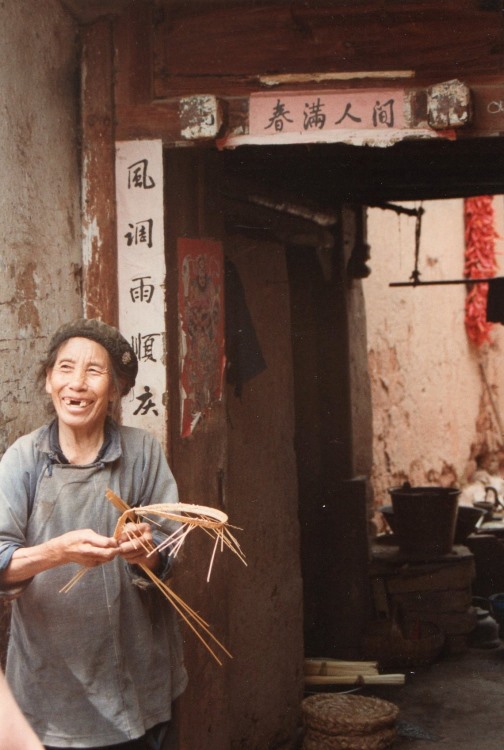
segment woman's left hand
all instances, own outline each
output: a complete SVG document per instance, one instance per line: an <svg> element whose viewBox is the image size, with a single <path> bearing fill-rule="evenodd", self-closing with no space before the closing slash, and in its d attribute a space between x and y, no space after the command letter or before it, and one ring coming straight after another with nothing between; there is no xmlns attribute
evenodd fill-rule
<svg viewBox="0 0 504 750"><path fill-rule="evenodd" d="M152 538L152 530L148 523L142 522L140 523L129 523L125 524L122 534L118 539L119 549L119 555L130 564L143 564L153 571L159 563L159 553L154 552L149 555L154 546Z"/></svg>

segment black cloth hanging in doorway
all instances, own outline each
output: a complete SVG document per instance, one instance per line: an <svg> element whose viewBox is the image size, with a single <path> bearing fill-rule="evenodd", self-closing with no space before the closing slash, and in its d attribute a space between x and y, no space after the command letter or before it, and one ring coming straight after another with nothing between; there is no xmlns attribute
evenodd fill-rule
<svg viewBox="0 0 504 750"><path fill-rule="evenodd" d="M236 396L241 397L243 384L258 375L266 369L266 363L263 356L247 304L244 289L236 267L230 260L225 259L225 297L226 317L225 334L226 342L227 382L234 386L234 392Z"/></svg>
<svg viewBox="0 0 504 750"><path fill-rule="evenodd" d="M489 280L486 317L487 322L496 322L504 324L504 277L497 277Z"/></svg>

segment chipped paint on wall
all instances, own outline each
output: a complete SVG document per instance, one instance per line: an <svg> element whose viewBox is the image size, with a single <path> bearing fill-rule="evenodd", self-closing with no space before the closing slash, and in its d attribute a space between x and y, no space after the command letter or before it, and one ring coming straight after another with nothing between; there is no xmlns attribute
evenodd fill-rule
<svg viewBox="0 0 504 750"><path fill-rule="evenodd" d="M0 338L0 453L21 434L37 427L44 418L40 399L36 395L35 372L49 337L57 326L80 312L81 303L73 269L80 266L80 229L77 129L77 91L75 87L75 73L77 60L76 25L57 0L43 0L30 6L30 24L26 23L26 5L13 0L6 0L2 5L2 26L0 30L0 43L5 53L0 71L3 116L0 120L0 155L4 186L0 202L0 228L4 239L0 253L0 307L2 318L2 330Z"/></svg>
<svg viewBox="0 0 504 750"><path fill-rule="evenodd" d="M82 255L84 270L88 267L96 256L99 247L101 243L99 228L96 217L88 217L84 217L82 232ZM86 187L84 182L83 188L85 191Z"/></svg>
<svg viewBox="0 0 504 750"><path fill-rule="evenodd" d="M181 136L187 140L206 139L212 139L217 136L222 126L222 107L220 102L216 96L210 95L204 96L197 96L182 98L179 104L179 112L181 131Z"/></svg>
<svg viewBox="0 0 504 750"><path fill-rule="evenodd" d="M472 112L471 92L467 85L457 80L452 80L431 86L428 90L428 122L431 127L438 130L463 127L471 122Z"/></svg>
<svg viewBox="0 0 504 750"><path fill-rule="evenodd" d="M475 456L487 446L496 451L504 440L498 418L504 407L504 378L501 364L504 347L504 328L497 325L492 342L479 351L468 340L464 324L465 285L391 288L388 283L408 279L414 267L415 235L414 219L371 208L368 212L368 241L371 247L371 275L363 281L368 327L368 356L373 408L373 463L372 482L376 505L390 503L388 488L407 480L414 484L464 485L474 467ZM424 281L463 278L464 244L463 200L425 201L419 255L419 267ZM500 195L495 203L499 234L503 237L504 201ZM504 240L499 239L497 250L503 250ZM487 384L482 376L481 366L485 368Z"/></svg>
<svg viewBox="0 0 504 750"><path fill-rule="evenodd" d="M79 179L77 137L77 93L75 85L75 73L77 61L76 25L57 0L38 0L29 4L15 0L4 0L1 7L0 46L3 52L0 73L1 108L0 127L0 162L2 166L2 189L0 199L0 229L3 240L0 249L0 311L2 324L0 338L0 455L19 436L36 428L45 420L44 400L35 383L36 370L46 348L48 338L61 323L78 315L81 310L80 286L77 282L81 265L80 244ZM0 607L0 656L3 660L8 622L8 609Z"/></svg>

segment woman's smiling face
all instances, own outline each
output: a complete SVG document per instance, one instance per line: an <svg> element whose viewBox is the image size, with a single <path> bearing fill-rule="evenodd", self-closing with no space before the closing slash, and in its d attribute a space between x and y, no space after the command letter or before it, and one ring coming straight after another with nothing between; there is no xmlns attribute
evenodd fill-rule
<svg viewBox="0 0 504 750"><path fill-rule="evenodd" d="M114 398L116 391L113 381L110 360L107 350L100 344L90 339L77 337L66 340L58 350L54 366L48 370L46 377L46 392L51 396L59 421L70 428L91 430L100 429L103 425L109 409L109 402Z"/></svg>

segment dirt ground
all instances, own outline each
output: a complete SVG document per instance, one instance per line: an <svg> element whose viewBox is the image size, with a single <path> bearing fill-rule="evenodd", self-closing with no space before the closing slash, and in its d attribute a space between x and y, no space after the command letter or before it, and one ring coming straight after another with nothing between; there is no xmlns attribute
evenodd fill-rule
<svg viewBox="0 0 504 750"><path fill-rule="evenodd" d="M443 750L457 750L464 748L475 750L503 750L504 743L504 645L496 649L480 649L472 648L460 655L444 656L431 665L408 673L405 686L379 686L360 690L356 694L371 695L389 700L399 706L398 737L391 750L435 750L436 746Z"/></svg>
<svg viewBox="0 0 504 750"><path fill-rule="evenodd" d="M446 750L457 750L461 748L471 748L475 750L501 750L504 746L504 646L494 649L480 649L472 648L463 654L455 656L445 656L430 666L409 674L405 686L374 689L372 694L390 700L400 707L398 725L399 737L393 746L393 750L434 750L436 744Z"/></svg>

